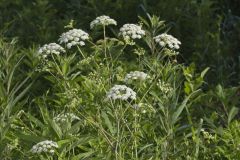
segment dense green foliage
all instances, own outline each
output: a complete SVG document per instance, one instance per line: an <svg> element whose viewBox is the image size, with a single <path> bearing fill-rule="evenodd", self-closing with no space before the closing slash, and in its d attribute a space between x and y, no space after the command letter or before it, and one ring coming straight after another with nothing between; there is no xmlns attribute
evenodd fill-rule
<svg viewBox="0 0 240 160"><path fill-rule="evenodd" d="M40 160L51 159L73 160L84 159L98 160L100 159L171 160L223 159L236 160L240 157L240 128L239 113L240 101L239 97L240 91L239 81L240 77L240 21L239 2L235 0L133 0L129 1L121 0L90 0L72 0L68 1L60 0L1 0L0 5L0 29L1 33L0 42L0 159ZM48 52L43 49L43 45L58 41L59 35L74 28L80 28L89 33L89 38L67 38L77 42L83 40L77 46L74 42L71 46L61 44L63 48L58 52ZM127 23L139 24L145 35L132 39L126 38L119 28ZM164 33L174 35L181 43L179 51L174 50L177 46L166 45L161 47L161 43L157 41L155 37ZM101 25L90 29L90 22L96 17L104 14L109 15L117 21L117 25ZM34 153L33 146L45 140L53 140L58 147L50 150L53 154L44 152L42 147L43 153ZM122 87L129 87L126 96L114 97L113 93L124 94L123 90L113 89L116 84ZM136 77L125 78L134 71L142 71L134 73Z"/></svg>

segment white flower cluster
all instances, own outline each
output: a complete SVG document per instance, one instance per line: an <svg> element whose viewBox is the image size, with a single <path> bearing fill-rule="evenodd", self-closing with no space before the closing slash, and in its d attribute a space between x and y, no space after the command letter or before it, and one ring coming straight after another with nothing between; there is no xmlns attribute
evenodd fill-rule
<svg viewBox="0 0 240 160"><path fill-rule="evenodd" d="M130 99L135 100L136 98L136 92L135 92L130 88L124 85L115 85L115 86L111 88L109 92L107 94L107 99L108 99L117 100L115 99L125 100Z"/></svg>
<svg viewBox="0 0 240 160"><path fill-rule="evenodd" d="M169 35L165 33L162 34L155 37L154 38L155 42L157 43L162 47L168 47L169 49L176 50L180 48L181 42L177 39L171 35Z"/></svg>
<svg viewBox="0 0 240 160"><path fill-rule="evenodd" d="M59 44L53 43L49 43L51 44L45 44L44 46L40 47L38 52L44 57L42 58L46 58L49 54L54 54L59 55L60 53L64 53L65 51L63 47L62 48Z"/></svg>
<svg viewBox="0 0 240 160"><path fill-rule="evenodd" d="M55 117L52 119L57 123L71 122L75 120L80 120L80 118L72 113L64 113L66 114L63 113L61 114L59 114Z"/></svg>
<svg viewBox="0 0 240 160"><path fill-rule="evenodd" d="M138 71L133 71L129 73L128 73L125 77L124 81L127 82L134 80L141 80L142 81L148 78L148 75L146 73Z"/></svg>
<svg viewBox="0 0 240 160"><path fill-rule="evenodd" d="M69 31L62 34L59 39L60 44L65 43L69 49L73 46L80 45L80 46L84 46L85 44L85 40L89 39L89 34L80 29L71 29L73 30L69 30Z"/></svg>
<svg viewBox="0 0 240 160"><path fill-rule="evenodd" d="M213 135L203 129L201 129L201 131L203 134L204 138L210 140L214 140L215 138Z"/></svg>
<svg viewBox="0 0 240 160"><path fill-rule="evenodd" d="M173 90L173 89L170 84L160 80L159 79L157 85L159 88L164 94L168 94L172 92Z"/></svg>
<svg viewBox="0 0 240 160"><path fill-rule="evenodd" d="M98 17L90 23L90 28L92 29L97 26L102 26L113 25L117 25L117 22L113 19L108 16L102 15L104 16L100 16Z"/></svg>
<svg viewBox="0 0 240 160"><path fill-rule="evenodd" d="M56 142L48 140L46 140L41 142L40 142L33 146L31 150L32 153L43 153L41 152L49 153L53 154L55 152L55 148L58 148L58 146Z"/></svg>
<svg viewBox="0 0 240 160"><path fill-rule="evenodd" d="M165 50L165 54L170 57L173 56L175 56L179 54L179 52L177 52L177 51L166 48Z"/></svg>
<svg viewBox="0 0 240 160"><path fill-rule="evenodd" d="M123 36L123 38L128 40L129 39L140 39L145 35L145 31L143 30L142 30L141 26L133 24L125 24L120 28L120 32L119 35L122 36Z"/></svg>
<svg viewBox="0 0 240 160"><path fill-rule="evenodd" d="M95 57L94 56L91 56L87 57L84 59L78 62L78 65L88 65L92 62L93 62Z"/></svg>

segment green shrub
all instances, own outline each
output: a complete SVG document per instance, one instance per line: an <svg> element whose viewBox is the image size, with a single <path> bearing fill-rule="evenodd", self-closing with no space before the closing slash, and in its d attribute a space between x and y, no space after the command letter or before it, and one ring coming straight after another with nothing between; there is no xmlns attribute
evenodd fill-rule
<svg viewBox="0 0 240 160"><path fill-rule="evenodd" d="M1 150L3 158L14 157L21 159L150 159L183 159L190 157L197 159L200 154L201 131L203 123L202 119L196 122L191 115L191 108L202 94L201 87L203 83L203 78L207 69L198 76L195 71L177 62L178 49L181 43L176 38L163 32L167 25L157 17L148 15L148 19L141 18L139 25L131 24L123 25L118 34L115 28L116 22L108 17L100 17L92 24L93 32L89 34L79 29L72 29L71 23L69 31L62 34L59 41L63 46L53 43L42 46L39 51L29 50L24 59L22 67L34 72L30 75L32 82L40 81L40 83L33 83L31 89L27 88L23 90L23 94L27 91L31 93L27 102L28 107L23 107L16 110L8 130L4 132L7 136L3 144L11 148ZM41 87L41 94L36 92L33 88ZM93 39L90 35L96 36L96 32L98 36ZM110 35L117 35L112 39ZM186 89L189 85L191 89ZM19 105L26 100L22 100Z"/></svg>

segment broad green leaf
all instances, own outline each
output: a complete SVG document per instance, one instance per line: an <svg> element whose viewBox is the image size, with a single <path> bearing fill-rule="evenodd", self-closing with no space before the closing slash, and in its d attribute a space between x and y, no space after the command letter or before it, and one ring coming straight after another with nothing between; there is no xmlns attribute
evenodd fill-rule
<svg viewBox="0 0 240 160"><path fill-rule="evenodd" d="M210 68L208 67L201 72L201 76L203 79L206 73L207 73Z"/></svg>
<svg viewBox="0 0 240 160"><path fill-rule="evenodd" d="M48 121L55 133L58 137L60 139L61 139L63 134L62 133L61 128L55 123L56 122L50 119L48 119Z"/></svg>
<svg viewBox="0 0 240 160"><path fill-rule="evenodd" d="M115 129L114 129L112 124L110 120L109 119L108 115L104 112L102 112L102 116L104 119L104 121L111 133L114 134L115 133Z"/></svg>
<svg viewBox="0 0 240 160"><path fill-rule="evenodd" d="M238 113L239 112L239 108L233 107L232 107L228 115L228 124L230 124L230 123L233 119Z"/></svg>

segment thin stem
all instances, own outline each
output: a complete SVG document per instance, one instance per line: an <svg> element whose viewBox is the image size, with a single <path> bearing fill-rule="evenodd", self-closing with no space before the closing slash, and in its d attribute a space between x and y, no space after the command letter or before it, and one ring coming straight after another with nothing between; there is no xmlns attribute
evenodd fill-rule
<svg viewBox="0 0 240 160"><path fill-rule="evenodd" d="M78 49L84 59L86 58L83 53L79 46L77 46Z"/></svg>
<svg viewBox="0 0 240 160"><path fill-rule="evenodd" d="M92 121L86 117L86 116L76 109L76 110L78 113L79 114L88 122L92 125L93 125L94 128L95 126L96 131L98 127L99 130L105 138L108 144L113 148L114 148L112 143L110 139L109 138L109 137L113 138L110 134L98 125L97 122ZM85 114L87 115L86 111Z"/></svg>
<svg viewBox="0 0 240 160"><path fill-rule="evenodd" d="M113 63L115 63L123 52L123 51L126 47L128 45L125 44L121 50L121 51L118 55L113 61Z"/></svg>
<svg viewBox="0 0 240 160"><path fill-rule="evenodd" d="M103 25L104 39L104 53L107 67L109 74L110 72L110 65L107 58L107 48L106 33L106 27L107 26ZM109 77L109 86L111 83L111 74ZM112 67L113 69L113 64Z"/></svg>
<svg viewBox="0 0 240 160"><path fill-rule="evenodd" d="M89 40L86 40L90 43L95 47L96 47L98 46L91 41Z"/></svg>
<svg viewBox="0 0 240 160"><path fill-rule="evenodd" d="M61 69L57 63L52 53L51 54L51 55L53 59L54 63L56 66L58 71L64 80L64 88L66 91L68 87L69 88L70 87L66 80L66 78ZM54 75L54 77L55 77L55 76Z"/></svg>
<svg viewBox="0 0 240 160"><path fill-rule="evenodd" d="M54 57L52 53L51 52L51 56L53 59L54 63L56 66L59 73L64 77L64 76L61 70Z"/></svg>
<svg viewBox="0 0 240 160"><path fill-rule="evenodd" d="M137 111L135 108L134 113L134 141L135 155L135 159L137 160L138 159L138 155L137 142Z"/></svg>
<svg viewBox="0 0 240 160"><path fill-rule="evenodd" d="M115 114L117 126L117 140L115 148L115 156L116 160L118 159L118 154L119 156L118 152L118 149L120 138L119 139L120 135L120 118L119 113L121 113L121 110L119 105L119 107L116 111L115 109Z"/></svg>
<svg viewBox="0 0 240 160"><path fill-rule="evenodd" d="M105 25L103 25L104 39L104 51L105 57L107 60L107 54L106 41L106 29Z"/></svg>

